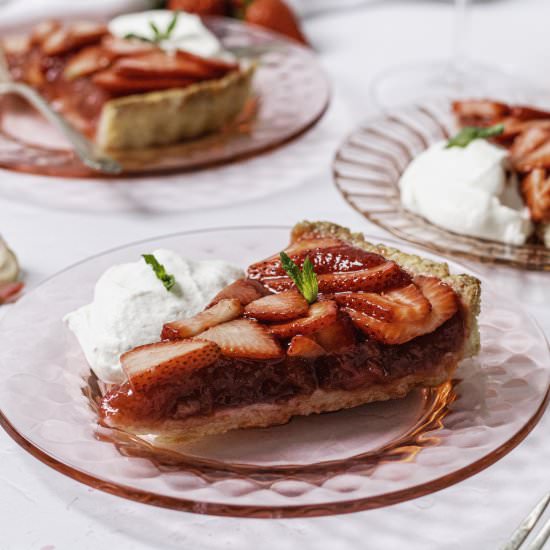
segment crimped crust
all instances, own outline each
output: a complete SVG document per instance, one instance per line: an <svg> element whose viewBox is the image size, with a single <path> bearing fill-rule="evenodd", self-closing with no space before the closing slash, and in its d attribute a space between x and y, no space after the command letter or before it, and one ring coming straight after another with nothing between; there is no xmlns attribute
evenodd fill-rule
<svg viewBox="0 0 550 550"><path fill-rule="evenodd" d="M411 374L389 382L349 391L316 389L311 395L295 397L284 403L272 404L264 403L222 410L205 417L196 416L181 420L170 419L155 425L134 427L136 433L155 433L168 440L190 440L239 428L264 427L286 423L292 416L316 414L350 408L371 402L405 397L415 386L435 387L451 378L460 360L478 353L480 342L477 319L480 309L480 281L469 275L450 275L448 265L419 257L380 244L374 245L366 241L361 233L352 233L348 229L329 222L301 222L294 227L291 234L291 243L306 237L333 237L393 260L410 273L436 276L452 286L460 298L466 323L467 334L464 347L457 352L447 354L435 370L428 375L424 373Z"/></svg>
<svg viewBox="0 0 550 550"><path fill-rule="evenodd" d="M243 108L246 101L250 94L254 65L230 73L223 78L201 82L182 89L172 89L155 92L127 96L107 101L103 107L96 136L97 145L103 149L134 149L175 143L182 140L194 138L220 128L236 116Z"/></svg>

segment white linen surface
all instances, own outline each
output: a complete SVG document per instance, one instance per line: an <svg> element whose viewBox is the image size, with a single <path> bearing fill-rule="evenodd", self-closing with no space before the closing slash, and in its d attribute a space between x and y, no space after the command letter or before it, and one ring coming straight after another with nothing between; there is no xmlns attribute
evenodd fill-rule
<svg viewBox="0 0 550 550"><path fill-rule="evenodd" d="M61 550L111 548L119 550L176 549L184 548L241 550L291 548L323 550L379 549L438 550L484 550L497 549L550 485L550 419L548 414L519 447L485 471L457 485L419 499L383 509L337 517L290 520L242 520L193 515L137 504L94 490L60 474L29 456L0 429L0 550ZM323 156L311 173L298 172L299 184L290 191L275 193L266 199L183 214L153 215L137 211L111 215L56 210L0 198L0 232L19 255L30 286L66 266L102 250L131 241L185 229L242 224L291 224L300 219L329 219L383 238L383 232L366 222L346 205L331 183L330 159ZM360 120L374 111L366 93L374 74L395 64L449 56L452 8L449 3L429 1L292 0L298 11L305 15L304 27L333 83L333 103L320 126L335 144ZM475 4L468 52L477 59L537 81L550 89L550 48L546 47L550 6L547 0L503 0ZM495 287L522 300L550 335L549 274L533 274L501 268L485 269L472 263L472 268L488 273ZM54 0L13 0L0 6L0 23L24 21L29 15L54 15L58 11L82 13L97 9L114 13L128 5L127 0L100 0L85 2ZM0 170L0 177L17 183L18 174ZM321 13L335 4L358 7ZM270 153L255 160L270 165ZM7 307L0 314L10 314Z"/></svg>

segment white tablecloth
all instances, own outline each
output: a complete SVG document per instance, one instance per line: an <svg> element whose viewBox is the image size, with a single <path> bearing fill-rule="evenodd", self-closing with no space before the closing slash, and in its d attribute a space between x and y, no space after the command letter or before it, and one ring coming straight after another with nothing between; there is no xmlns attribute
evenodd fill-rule
<svg viewBox="0 0 550 550"><path fill-rule="evenodd" d="M141 505L91 489L57 473L25 453L4 432L0 432L0 550L36 550L186 548L199 549L220 548L240 550L285 548L338 549L485 550L497 548L550 484L550 441L547 437L550 421L548 414L521 445L495 465L472 478L440 492L388 508L345 516L290 520L244 520L193 515ZM345 204L330 180L330 158L318 158L318 170L306 176L292 191L272 195L268 199L190 213L156 216L133 213L107 216L49 210L0 198L0 232L18 253L30 285L70 264L108 248L148 237L187 229L229 225L293 223L302 218L331 220L380 236L382 231L369 225ZM374 110L368 101L367 88L374 74L392 65L436 57L445 58L450 52L452 6L446 2L386 0L308 18L304 25L334 85L333 105L322 123L336 139ZM469 51L475 59L491 63L547 86L550 94L550 50L547 39L550 4L547 0L504 0L481 3L475 7ZM550 275L532 275L505 269L490 271L495 284L524 301L550 335L549 288ZM2 173L1 177L18 178L15 174Z"/></svg>

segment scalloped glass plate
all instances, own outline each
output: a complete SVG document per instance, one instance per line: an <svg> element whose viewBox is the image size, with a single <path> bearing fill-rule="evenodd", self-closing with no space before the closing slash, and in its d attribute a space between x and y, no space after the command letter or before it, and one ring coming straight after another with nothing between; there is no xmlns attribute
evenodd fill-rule
<svg viewBox="0 0 550 550"><path fill-rule="evenodd" d="M544 335L533 320L509 300L492 292L490 283L484 283L481 320L482 350L478 357L462 362L455 380L434 389L418 389L402 399L362 406L346 411L294 419L284 426L238 431L185 445L155 446L153 437L139 438L97 426L94 408L101 386L91 372L76 341L60 320L65 314L91 300L95 281L105 269L116 263L132 260L155 247L173 248L193 258L222 258L243 266L286 246L289 230L280 226L213 229L177 234L133 244L98 255L58 273L27 294L8 312L0 326L0 422L13 438L36 457L61 472L101 490L146 503L200 513L256 517L317 516L379 507L414 498L453 484L492 464L519 443L535 425L547 404L550 375L550 354ZM402 249L435 258L433 254L407 246ZM450 263L454 272L466 271L458 264Z"/></svg>
<svg viewBox="0 0 550 550"><path fill-rule="evenodd" d="M533 270L550 270L550 249L538 244L510 245L486 239L457 234L435 225L424 218L405 209L401 204L398 183L403 172L412 159L431 145L456 133L457 129L448 99L434 99L429 102L405 106L371 119L351 133L337 151L333 164L333 173L335 184L347 202L369 220L400 238L424 246L437 253L463 257L487 263L501 264ZM529 103L541 103L540 98L534 94L527 96L516 96L509 101Z"/></svg>
<svg viewBox="0 0 550 550"><path fill-rule="evenodd" d="M206 20L207 24L225 47L233 49L271 50L261 57L254 79L252 97L237 120L222 130L197 139L174 145L129 151L109 151L111 155L120 162L126 174L143 174L162 171L180 171L210 166L254 155L274 148L301 134L317 122L327 108L330 94L328 82L312 51L269 31L229 19L213 17ZM0 166L14 170L58 177L103 177L84 166L64 139L32 109L9 96L0 100ZM0 33L23 32L21 28L0 28Z"/></svg>

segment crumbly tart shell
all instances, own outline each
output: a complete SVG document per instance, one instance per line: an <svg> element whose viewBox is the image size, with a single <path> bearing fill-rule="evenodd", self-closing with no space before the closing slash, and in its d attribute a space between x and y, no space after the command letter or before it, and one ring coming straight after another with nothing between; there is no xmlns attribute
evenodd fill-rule
<svg viewBox="0 0 550 550"><path fill-rule="evenodd" d="M99 147L106 150L125 150L172 144L181 141L194 138L219 129L236 117L242 110L250 94L255 67L252 65L230 73L223 78L201 82L187 87L127 96L107 101L103 107L98 126L96 141Z"/></svg>
<svg viewBox="0 0 550 550"><path fill-rule="evenodd" d="M140 434L156 433L161 439L183 441L192 440L210 435L220 434L234 429L272 426L286 423L294 416L336 411L376 401L382 401L404 397L416 386L437 386L450 379L462 359L475 355L479 351L480 341L477 319L480 309L480 280L468 275L450 275L448 264L436 262L381 245L375 245L367 242L362 234L354 233L338 225L326 222L301 222L294 227L291 234L291 242L310 237L332 237L381 255L394 261L412 274L436 276L454 288L460 299L466 332L463 348L456 352L447 354L437 367L428 375L424 373L415 373L387 382L353 390L316 390L310 395L296 396L281 404L261 403L217 411L207 416L199 416L182 419L169 419L159 423L124 427L129 431Z"/></svg>

